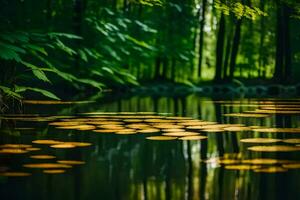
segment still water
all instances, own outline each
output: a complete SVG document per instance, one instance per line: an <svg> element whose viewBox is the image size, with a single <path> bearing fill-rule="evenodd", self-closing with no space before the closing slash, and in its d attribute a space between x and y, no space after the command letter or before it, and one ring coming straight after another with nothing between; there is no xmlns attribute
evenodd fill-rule
<svg viewBox="0 0 300 200"><path fill-rule="evenodd" d="M300 128L300 101L296 99L213 99L192 95L185 97L160 97L138 96L115 100L108 98L94 102L45 102L25 101L23 115L1 115L0 150L0 190L1 200L12 199L65 199L89 199L118 200L125 199L142 200L163 199L168 200L229 199L300 199L300 146Z"/></svg>

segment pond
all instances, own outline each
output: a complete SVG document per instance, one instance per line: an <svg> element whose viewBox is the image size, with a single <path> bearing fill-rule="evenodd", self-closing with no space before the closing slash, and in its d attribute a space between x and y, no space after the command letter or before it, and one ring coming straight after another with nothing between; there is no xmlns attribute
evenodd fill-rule
<svg viewBox="0 0 300 200"><path fill-rule="evenodd" d="M134 199L138 200L161 199L169 200L228 199L300 199L300 181L300 127L300 99L276 99L272 98L258 99L214 99L193 94L183 97L135 96L117 100L86 101L82 102L24 101L24 115L1 115L0 154L0 189L1 199L103 199L107 200Z"/></svg>

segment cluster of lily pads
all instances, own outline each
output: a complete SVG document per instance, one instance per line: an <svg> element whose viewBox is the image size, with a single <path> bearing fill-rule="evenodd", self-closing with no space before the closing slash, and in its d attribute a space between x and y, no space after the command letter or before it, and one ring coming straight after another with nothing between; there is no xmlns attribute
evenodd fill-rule
<svg viewBox="0 0 300 200"><path fill-rule="evenodd" d="M242 124L225 124L186 117L163 115L151 112L95 112L91 113L83 113L73 116L52 116L28 115L24 114L20 115L8 115L0 117L7 120L34 121L38 122L45 121L56 128L64 131L67 130L90 131L102 134L129 135L136 134L144 135L147 140L204 140L208 139L207 134L211 133L234 132L278 133L300 133L300 128L288 128L249 126ZM213 158L206 161L207 164L214 163L220 165L225 165L225 169L240 170L253 170L256 172L283 172L295 168L300 168L300 163L294 161L280 160L265 158L258 158L250 160L221 158ZM30 144L6 144L0 145L0 154L30 154L30 159L47 160L57 159L54 155L36 154L30 153L40 151L42 145L46 145L51 148L62 149L67 149L90 146L92 143L80 142L67 142L48 139L42 140L35 140ZM256 110L250 110L239 113L226 113L223 117L250 118L262 118L269 117L273 115L295 115L300 114L300 103L296 101L294 102L281 102L267 101L257 102L253 106ZM300 151L300 138L283 139L271 138L244 138L240 140L241 143L260 144L246 148L253 152L283 152ZM84 164L84 161L64 160L57 160L56 162L26 163L22 167L43 169L44 173L52 174L57 173L64 173L66 169L78 164ZM0 168L0 175L5 176L28 176L32 173L22 172L14 172ZM25 127L18 127L14 130L26 130L31 128ZM32 101L28 101L29 104L40 104L40 102ZM219 101L214 103L221 103L226 106L228 102ZM59 104L73 104L73 102L59 102ZM240 106L239 102L233 102L230 104ZM44 104L57 104L51 101Z"/></svg>
<svg viewBox="0 0 300 200"><path fill-rule="evenodd" d="M221 166L228 170L239 170L246 171L251 170L255 172L265 173L269 173L286 172L291 169L300 169L300 163L299 161L289 160L278 159L268 158L257 158L251 159L231 158L218 157L216 158L211 158L207 160L203 161L207 164L215 167L219 167Z"/></svg>
<svg viewBox="0 0 300 200"><path fill-rule="evenodd" d="M85 163L84 161L74 160L65 160L57 159L57 157L53 155L45 154L38 154L37 152L41 152L45 145L53 148L73 148L90 146L90 143L80 142L66 142L54 140L35 140L30 144L6 144L0 145L0 155L24 154L28 154L29 158L33 161L43 161L41 162L24 163L22 166L24 168L38 169L42 169L42 172L48 174L58 174L65 173L67 168L71 168L75 165L80 165ZM14 176L18 177L29 176L33 174L29 172L17 171L12 171L7 167L2 167L0 170L0 176ZM53 161L55 162L48 162Z"/></svg>
<svg viewBox="0 0 300 200"><path fill-rule="evenodd" d="M201 134L221 132L228 132L249 131L253 129L243 124L222 124L215 122L207 121L185 117L174 117L158 115L148 115L135 113L131 113L115 115L114 113L109 114L105 113L85 113L89 116L84 117L60 119L61 120L49 123L50 125L54 126L58 129L71 130L92 131L98 133L103 133L107 134L109 133L121 135L138 134L147 134L146 139L151 140L198 140L207 139L207 136Z"/></svg>

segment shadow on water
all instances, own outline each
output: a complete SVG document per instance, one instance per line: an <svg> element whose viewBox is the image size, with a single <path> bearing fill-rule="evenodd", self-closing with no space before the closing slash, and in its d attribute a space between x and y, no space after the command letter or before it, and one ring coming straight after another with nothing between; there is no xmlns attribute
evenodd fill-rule
<svg viewBox="0 0 300 200"><path fill-rule="evenodd" d="M290 169L286 172L260 173L250 170L230 170L226 168L227 164L218 163L218 159L241 160L260 158L270 158L280 160L292 160L298 162L299 154L295 152L251 152L246 148L260 144L244 144L239 141L243 138L260 138L260 137L285 139L290 138L297 138L296 134L282 132L278 133L264 133L248 131L200 132L209 139L185 141L176 140L172 141L154 141L145 139L149 133L143 134L123 135L96 133L89 130L84 131L59 129L48 125L48 122L26 121L10 118L2 118L1 144L18 143L31 144L31 140L42 139L54 139L64 141L76 141L93 143L90 147L70 149L60 149L44 148L39 152L29 154L48 154L55 155L57 159L76 160L84 160L85 164L68 169L66 173L60 174L44 174L41 169L27 169L21 166L25 163L39 163L43 161L34 160L24 155L9 155L0 153L0 173L2 174L6 171L6 167L11 171L23 171L33 173L28 177L14 177L0 176L0 192L3 199L116 199L139 199L143 200L160 199L168 200L237 199L299 199L300 195L298 191L299 183L299 169ZM255 126L289 128L299 127L299 115L271 115L265 118L258 118L228 117L223 115L230 113L245 113L259 108L259 99L233 100L224 100L205 98L200 98L195 95L184 97L134 97L108 102L100 102L78 105L26 105L25 109L29 114L52 115L76 115L76 119L83 117L78 113L91 112L101 112L106 113L119 112L154 112L164 117L187 117L225 124L243 124L247 126ZM35 130L17 130L28 127ZM117 117L123 114L117 114L112 115ZM213 159L217 161L207 162ZM279 163L274 165L279 167Z"/></svg>

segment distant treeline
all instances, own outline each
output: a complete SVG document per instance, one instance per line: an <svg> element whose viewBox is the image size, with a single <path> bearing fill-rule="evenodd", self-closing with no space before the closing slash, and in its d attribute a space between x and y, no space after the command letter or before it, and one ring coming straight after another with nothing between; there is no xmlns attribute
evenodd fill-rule
<svg viewBox="0 0 300 200"><path fill-rule="evenodd" d="M0 83L0 88L5 95L21 99L21 93L28 91L39 92L45 96L58 99L56 95L48 90L53 90L61 84L79 89L94 88L100 90L104 87L115 87L133 85L146 81L169 81L181 83L196 84L202 81L212 80L217 83L239 79L272 79L276 82L283 83L297 81L300 73L300 4L292 0L278 0L272 1L258 0L78 0L2 0L0 8L0 60L1 64Z"/></svg>

